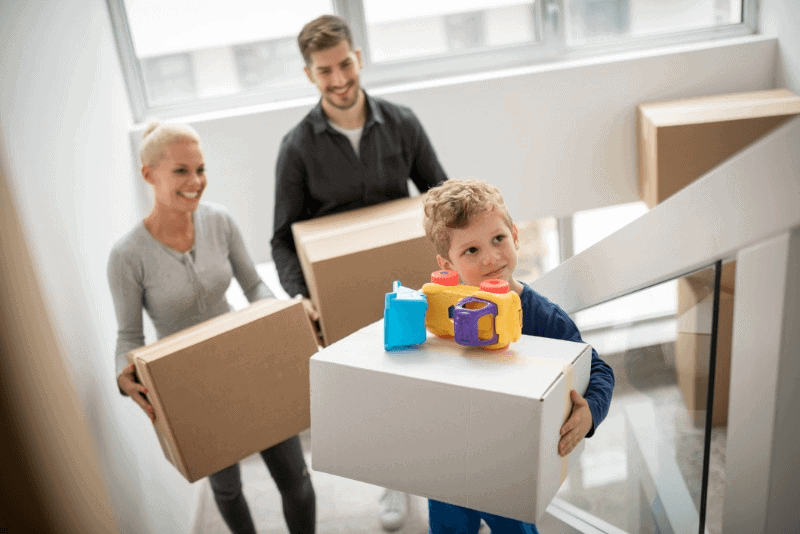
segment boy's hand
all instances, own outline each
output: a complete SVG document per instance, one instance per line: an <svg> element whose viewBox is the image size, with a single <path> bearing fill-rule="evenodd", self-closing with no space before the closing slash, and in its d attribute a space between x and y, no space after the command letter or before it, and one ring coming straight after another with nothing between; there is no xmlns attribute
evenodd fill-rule
<svg viewBox="0 0 800 534"><path fill-rule="evenodd" d="M565 456L569 454L586 435L592 427L593 421L592 415L587 402L574 388L570 393L573 406L571 414L567 421L562 427L560 431L561 436L558 448L560 456Z"/></svg>

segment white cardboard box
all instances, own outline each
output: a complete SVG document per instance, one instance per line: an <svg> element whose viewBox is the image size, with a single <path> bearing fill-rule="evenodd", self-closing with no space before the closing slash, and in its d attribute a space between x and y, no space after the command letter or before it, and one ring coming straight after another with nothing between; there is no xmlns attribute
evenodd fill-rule
<svg viewBox="0 0 800 534"><path fill-rule="evenodd" d="M525 336L500 352L464 347L428 334L427 342L416 349L386 352L383 345L383 321L378 321L326 348L310 358L312 469L528 522L539 520L582 450L582 444L565 459L557 455L558 433L570 410L569 388L584 394L588 385L592 350L587 344Z"/></svg>

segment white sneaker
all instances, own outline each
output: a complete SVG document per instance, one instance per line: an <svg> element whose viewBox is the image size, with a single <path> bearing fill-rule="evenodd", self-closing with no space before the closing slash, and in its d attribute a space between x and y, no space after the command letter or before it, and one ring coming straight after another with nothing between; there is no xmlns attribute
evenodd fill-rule
<svg viewBox="0 0 800 534"><path fill-rule="evenodd" d="M480 526L478 533L479 534L491 534L491 530L487 524L483 519L481 519Z"/></svg>
<svg viewBox="0 0 800 534"><path fill-rule="evenodd" d="M394 531L402 528L405 524L407 519L409 506L409 499L407 494L397 491L386 489L380 500L380 519L381 525L384 531Z"/></svg>

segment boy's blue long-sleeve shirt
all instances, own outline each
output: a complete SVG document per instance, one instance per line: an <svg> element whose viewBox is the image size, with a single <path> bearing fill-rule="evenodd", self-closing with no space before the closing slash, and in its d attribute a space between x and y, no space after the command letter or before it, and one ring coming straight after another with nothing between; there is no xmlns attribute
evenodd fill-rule
<svg viewBox="0 0 800 534"><path fill-rule="evenodd" d="M570 317L559 307L523 284L521 303L523 319L522 334L579 342L583 342L577 327ZM440 533L447 532L476 532L481 518L485 519L492 529L505 532L539 532L534 525L481 512L429 499L429 516L430 532ZM589 383L584 397L592 414L593 424L586 437L591 437L608 412L615 380L612 369L598 355L593 348Z"/></svg>
<svg viewBox="0 0 800 534"><path fill-rule="evenodd" d="M534 291L524 283L521 299L523 321L522 334L579 342L583 342L579 330L573 321L562 309ZM596 428L604 419L608 412L615 382L613 371L610 366L601 359L593 347L589 384L584 396L589 406L592 416L593 424L586 437L591 437L594 433Z"/></svg>

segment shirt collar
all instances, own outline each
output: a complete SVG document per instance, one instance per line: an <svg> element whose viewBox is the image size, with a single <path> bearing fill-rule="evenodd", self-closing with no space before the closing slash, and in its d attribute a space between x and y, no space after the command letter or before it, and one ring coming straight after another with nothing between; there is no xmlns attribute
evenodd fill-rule
<svg viewBox="0 0 800 534"><path fill-rule="evenodd" d="M320 100L309 114L309 119L315 134L319 134L328 129L329 125L328 120L323 110ZM366 91L364 91L367 113L364 129L365 130L374 123L383 123L384 121L380 108L374 100L367 95Z"/></svg>

